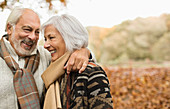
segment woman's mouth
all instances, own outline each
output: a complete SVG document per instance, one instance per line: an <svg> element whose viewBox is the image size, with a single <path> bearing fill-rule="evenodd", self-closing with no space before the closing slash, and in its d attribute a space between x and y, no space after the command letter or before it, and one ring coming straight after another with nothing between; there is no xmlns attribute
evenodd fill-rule
<svg viewBox="0 0 170 109"><path fill-rule="evenodd" d="M52 50L51 52L50 50L51 56L55 55L53 54L56 53L56 50Z"/></svg>

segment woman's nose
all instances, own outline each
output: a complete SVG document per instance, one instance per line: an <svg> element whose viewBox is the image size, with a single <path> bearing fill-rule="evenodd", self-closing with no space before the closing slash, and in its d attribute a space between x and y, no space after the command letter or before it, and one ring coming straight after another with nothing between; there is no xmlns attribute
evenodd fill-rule
<svg viewBox="0 0 170 109"><path fill-rule="evenodd" d="M46 48L50 47L50 43L47 41L45 41L44 46L44 48Z"/></svg>

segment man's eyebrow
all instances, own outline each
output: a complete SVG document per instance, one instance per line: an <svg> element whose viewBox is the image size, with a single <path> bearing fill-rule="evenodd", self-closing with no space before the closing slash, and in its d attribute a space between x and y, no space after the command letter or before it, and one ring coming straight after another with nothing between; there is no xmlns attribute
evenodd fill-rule
<svg viewBox="0 0 170 109"><path fill-rule="evenodd" d="M26 28L33 29L31 26L23 26L22 29ZM36 31L40 31L40 28L39 28L37 29L36 30Z"/></svg>
<svg viewBox="0 0 170 109"><path fill-rule="evenodd" d="M22 26L22 30L24 28L28 28L32 29L32 27L28 26Z"/></svg>

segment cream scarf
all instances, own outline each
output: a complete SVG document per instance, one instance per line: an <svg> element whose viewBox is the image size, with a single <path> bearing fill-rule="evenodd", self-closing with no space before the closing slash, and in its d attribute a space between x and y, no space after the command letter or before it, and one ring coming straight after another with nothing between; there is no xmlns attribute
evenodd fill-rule
<svg viewBox="0 0 170 109"><path fill-rule="evenodd" d="M47 90L44 103L43 109L60 109L62 108L61 104L60 95L59 85L58 78L62 76L65 72L64 68L63 68L70 55L69 51L68 53L67 51L65 54L55 61L51 63L49 67L45 70L41 76L45 84L45 86Z"/></svg>

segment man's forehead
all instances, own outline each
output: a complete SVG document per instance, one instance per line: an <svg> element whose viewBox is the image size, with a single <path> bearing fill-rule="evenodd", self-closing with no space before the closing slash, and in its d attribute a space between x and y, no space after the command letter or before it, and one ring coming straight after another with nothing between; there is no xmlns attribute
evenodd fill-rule
<svg viewBox="0 0 170 109"><path fill-rule="evenodd" d="M25 10L21 16L17 24L21 24L22 26L34 28L38 28L39 30L40 26L40 21L39 17L34 11L30 10Z"/></svg>
<svg viewBox="0 0 170 109"><path fill-rule="evenodd" d="M25 9L23 12L23 14L30 14L35 15L39 17L37 13L34 11L30 9Z"/></svg>
<svg viewBox="0 0 170 109"><path fill-rule="evenodd" d="M40 19L38 15L33 11L29 10L25 10L21 16L21 18L26 19L26 18L36 20L40 22Z"/></svg>

